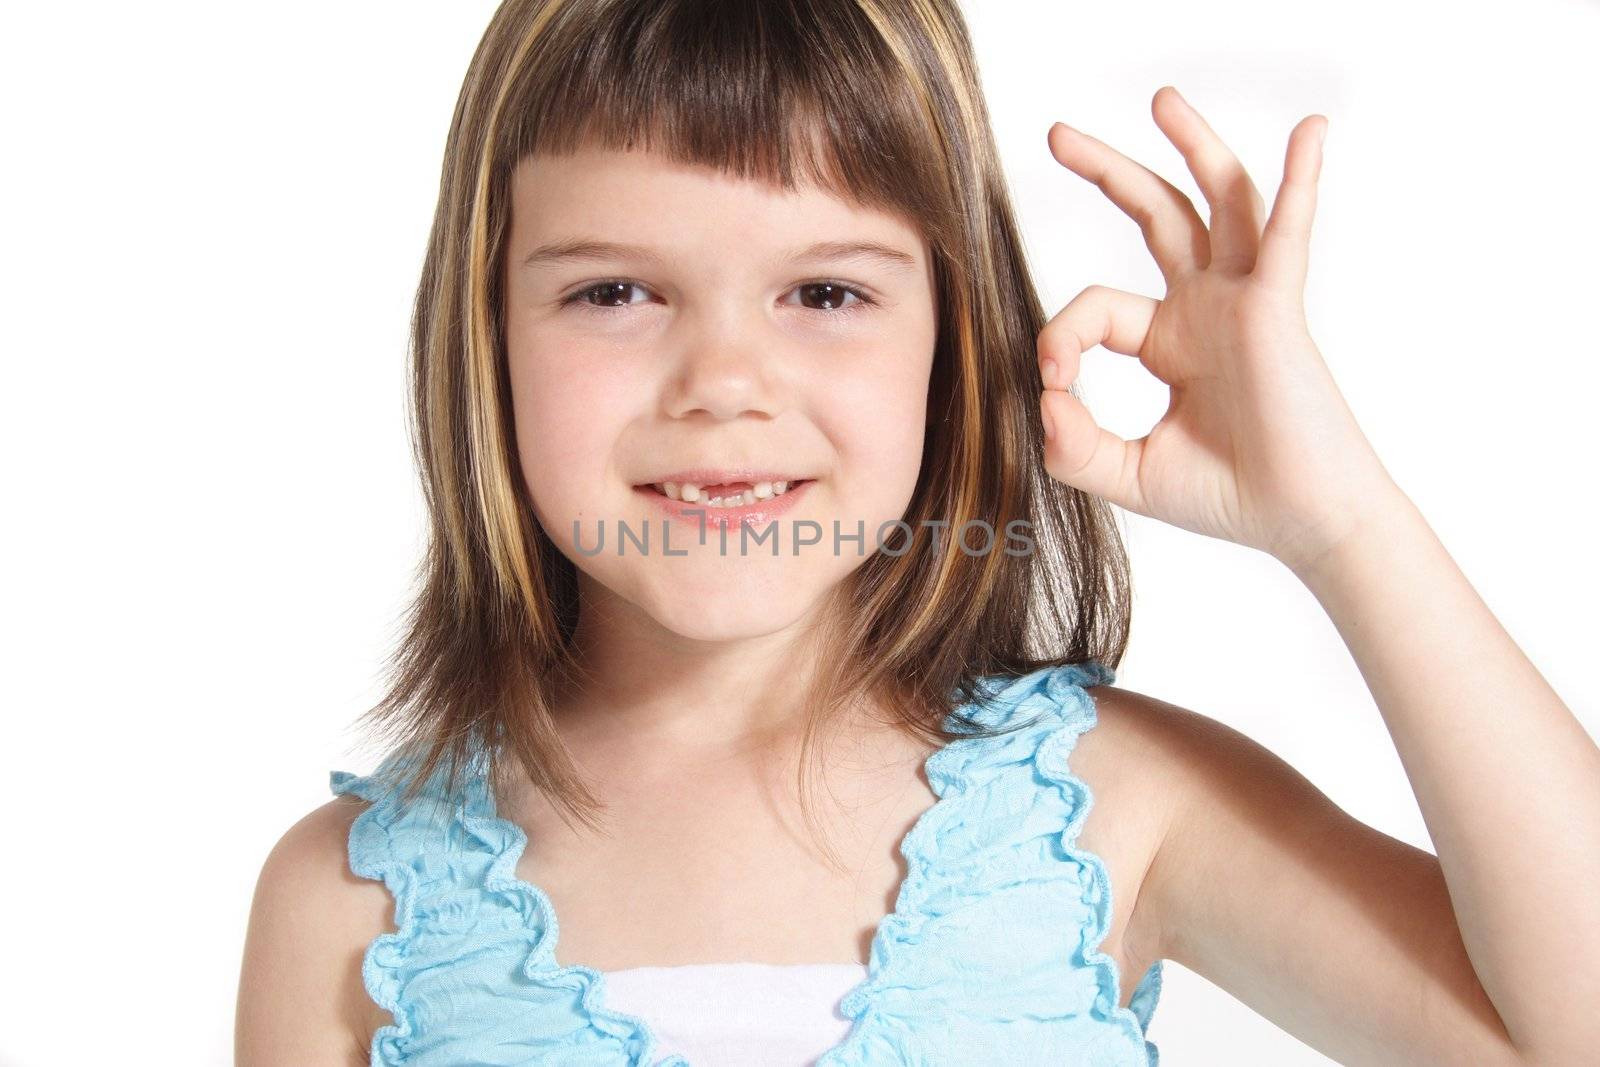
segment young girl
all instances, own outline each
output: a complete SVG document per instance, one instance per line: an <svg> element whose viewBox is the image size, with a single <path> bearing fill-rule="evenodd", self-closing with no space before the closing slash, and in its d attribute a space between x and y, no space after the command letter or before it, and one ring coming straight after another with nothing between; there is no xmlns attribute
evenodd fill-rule
<svg viewBox="0 0 1600 1067"><path fill-rule="evenodd" d="M1296 124L1271 214L1235 157L1172 87L1156 92L1152 112L1209 201L1210 225L1175 187L1090 136L1056 124L1049 150L1137 221L1168 286L1162 300L1092 286L1048 321L1035 296L955 0L508 0L495 14L458 99L413 325L416 439L433 536L392 691L371 717L393 748L372 776L333 772L335 799L292 827L265 863L248 933L236 1036L239 1065L1155 1064L1149 1027L1166 958L1182 962L1340 1062L1558 1064L1592 1061L1600 990L1600 752L1479 599L1363 438L1306 330L1301 303L1325 119ZM1128 636L1129 580L1111 504L1271 553L1315 594L1345 639L1395 740L1439 857L1357 823L1271 753L1206 717L1111 684ZM1171 389L1171 407L1146 437L1126 442L1099 428L1071 390L1083 351L1098 345L1135 357Z"/></svg>

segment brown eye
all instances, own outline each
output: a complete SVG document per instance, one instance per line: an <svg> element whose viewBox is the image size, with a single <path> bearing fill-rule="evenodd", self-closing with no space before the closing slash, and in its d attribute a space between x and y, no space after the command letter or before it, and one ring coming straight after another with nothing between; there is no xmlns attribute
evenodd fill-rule
<svg viewBox="0 0 1600 1067"><path fill-rule="evenodd" d="M811 310L834 311L851 311L873 303L862 291L854 287L834 282L817 282L802 285L797 290L802 296L802 304Z"/></svg>
<svg viewBox="0 0 1600 1067"><path fill-rule="evenodd" d="M638 290L642 288L635 283L624 281L605 281L587 287L574 293L563 301L563 304L581 304L598 309L623 307L635 302L626 298L630 290Z"/></svg>

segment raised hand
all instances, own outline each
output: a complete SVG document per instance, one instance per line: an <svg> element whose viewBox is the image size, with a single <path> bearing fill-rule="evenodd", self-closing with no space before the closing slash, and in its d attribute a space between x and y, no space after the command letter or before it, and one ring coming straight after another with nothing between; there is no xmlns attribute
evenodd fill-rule
<svg viewBox="0 0 1600 1067"><path fill-rule="evenodd" d="M1153 119L1182 154L1211 209L1209 230L1188 198L1165 179L1088 135L1059 123L1048 132L1050 150L1061 164L1090 181L1138 224L1166 282L1163 300L1094 285L1084 290L1048 323L1038 338L1047 470L1056 479L1141 514L1202 534L1260 548L1298 570L1349 535L1372 510L1388 506L1399 493L1350 412L1307 329L1302 296L1327 120L1308 115L1290 133L1282 184L1265 222L1263 200L1237 158L1173 86L1164 86L1152 98ZM1102 428L1068 389L1079 373L1082 352L1097 345L1134 357L1171 389L1168 409L1146 436L1129 442Z"/></svg>

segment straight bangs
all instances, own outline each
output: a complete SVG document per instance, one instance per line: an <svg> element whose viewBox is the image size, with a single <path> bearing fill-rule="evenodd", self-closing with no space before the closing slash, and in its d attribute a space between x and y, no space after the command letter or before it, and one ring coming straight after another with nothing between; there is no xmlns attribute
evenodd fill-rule
<svg viewBox="0 0 1600 1067"><path fill-rule="evenodd" d="M934 249L946 254L957 245L962 191L946 164L939 118L960 113L955 101L937 98L927 36L877 6L852 0L664 0L646 3L550 3L544 30L530 36L507 92L496 155L500 183L508 182L510 168L528 155L564 155L584 146L656 152L675 162L792 190L802 183L821 186L843 199L917 220Z"/></svg>

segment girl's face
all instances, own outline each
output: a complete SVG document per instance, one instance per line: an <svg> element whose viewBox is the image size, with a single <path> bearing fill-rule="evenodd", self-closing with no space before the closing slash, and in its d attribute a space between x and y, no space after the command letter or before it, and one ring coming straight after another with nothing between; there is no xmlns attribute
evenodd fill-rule
<svg viewBox="0 0 1600 1067"><path fill-rule="evenodd" d="M815 186L793 192L673 163L653 153L587 149L571 156L525 158L515 171L505 284L507 340L517 448L537 517L546 533L579 570L585 617L603 597L649 620L683 638L719 641L774 633L806 617L828 591L876 550L879 527L902 517L918 481L936 329L935 288L927 246L915 226L894 216L858 208ZM671 515L707 503L673 504L654 488L683 471L706 483L766 480L739 477L747 471L806 481L789 496L757 501L758 523L746 525L737 512Z"/></svg>

